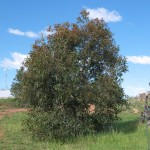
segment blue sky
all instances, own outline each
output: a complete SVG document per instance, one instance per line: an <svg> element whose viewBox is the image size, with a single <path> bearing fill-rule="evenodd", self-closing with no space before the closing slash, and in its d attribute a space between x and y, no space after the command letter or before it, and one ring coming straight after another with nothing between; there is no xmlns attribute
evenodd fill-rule
<svg viewBox="0 0 150 150"><path fill-rule="evenodd" d="M149 15L150 13L150 0L82 0L25 0L0 0L0 81L1 79L0 89L6 88L5 79L6 72L8 74L7 81L7 85L9 89L18 68L19 68L21 63L26 56L30 51L35 40L40 38L40 34L47 35L46 28L50 25L52 26L57 23L61 23L67 21L71 22L75 22L79 14L82 9L87 9L90 13L90 18L102 18L107 22L110 29L113 32L115 41L120 48L120 54L126 57L128 61L128 72L123 76L124 80L122 85L127 95L134 96L141 92L150 91L150 87L147 85L150 81L150 19ZM9 69L4 69L6 65Z"/></svg>

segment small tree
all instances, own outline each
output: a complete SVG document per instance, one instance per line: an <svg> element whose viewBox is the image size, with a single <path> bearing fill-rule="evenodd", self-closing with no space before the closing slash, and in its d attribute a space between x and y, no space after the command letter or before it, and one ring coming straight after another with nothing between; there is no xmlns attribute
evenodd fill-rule
<svg viewBox="0 0 150 150"><path fill-rule="evenodd" d="M105 128L113 122L118 119L117 115L121 110L122 106L127 104L123 97L125 97L122 87L121 89L122 74L127 72L126 59L119 55L119 48L115 43L111 32L103 20L94 19L89 21L88 14L84 9L81 14L76 23L71 24L67 22L62 24L55 25L53 29L49 28L52 34L48 36L47 41L42 40L36 41L31 52L24 65L26 71L24 71L22 80L13 83L12 88L12 92L17 96L19 90L19 97L28 103L32 109L26 122L28 128L33 134L33 136L43 138L47 137L56 138L75 136L97 131ZM18 82L20 86L16 89ZM93 110L91 112L91 106L93 106ZM17 75L18 77L19 71Z"/></svg>

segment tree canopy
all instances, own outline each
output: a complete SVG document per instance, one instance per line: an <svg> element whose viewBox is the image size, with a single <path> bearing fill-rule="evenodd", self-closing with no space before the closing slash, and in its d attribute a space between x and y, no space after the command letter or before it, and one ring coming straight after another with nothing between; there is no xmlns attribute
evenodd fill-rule
<svg viewBox="0 0 150 150"><path fill-rule="evenodd" d="M122 106L126 105L125 96L123 89L121 86L122 76L127 70L126 62L126 58L121 56L119 53L119 48L114 41L112 33L103 20L95 19L90 20L87 11L83 10L78 18L76 23L72 23L66 22L61 24L57 24L52 27L49 27L50 34L46 39L42 38L34 43L32 49L29 54L29 56L24 63L23 67L19 70L12 85L12 92L17 99L27 103L31 110L26 121L27 126L34 136L43 138L47 137L56 138L75 136L92 132L96 132L107 127L113 122L118 119L118 113L122 110Z"/></svg>

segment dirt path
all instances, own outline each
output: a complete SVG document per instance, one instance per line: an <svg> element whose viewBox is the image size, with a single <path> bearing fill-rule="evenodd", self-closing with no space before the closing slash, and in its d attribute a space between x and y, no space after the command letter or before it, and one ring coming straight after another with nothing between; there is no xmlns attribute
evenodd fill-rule
<svg viewBox="0 0 150 150"><path fill-rule="evenodd" d="M14 109L7 109L2 112L0 112L0 119L1 119L6 115L10 115L14 113L21 112L27 112L29 110L25 108L16 108Z"/></svg>

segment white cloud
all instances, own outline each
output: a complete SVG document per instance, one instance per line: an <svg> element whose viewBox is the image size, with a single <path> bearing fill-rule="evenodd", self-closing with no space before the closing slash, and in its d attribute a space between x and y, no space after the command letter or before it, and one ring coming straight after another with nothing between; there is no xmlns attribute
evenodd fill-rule
<svg viewBox="0 0 150 150"><path fill-rule="evenodd" d="M26 34L18 29L14 29L10 28L9 27L8 32L12 34L24 36Z"/></svg>
<svg viewBox="0 0 150 150"><path fill-rule="evenodd" d="M18 29L9 28L8 31L8 33L21 36L25 36L31 38L37 38L41 36L41 35L45 36L49 36L47 35L51 34L53 33L47 31L46 29L42 30L41 31L37 33L30 31L25 31L27 32L21 31Z"/></svg>
<svg viewBox="0 0 150 150"><path fill-rule="evenodd" d="M112 11L110 11L104 8L102 8L92 9L88 8L86 9L89 13L89 18L92 19L98 18L99 19L104 19L106 23L107 22L117 22L122 20L122 18L118 12L114 10Z"/></svg>
<svg viewBox="0 0 150 150"><path fill-rule="evenodd" d="M4 98L13 97L11 94L10 90L0 90L0 98Z"/></svg>
<svg viewBox="0 0 150 150"><path fill-rule="evenodd" d="M39 33L39 35L47 36L54 33L55 32L50 32L46 30L48 29L43 29L45 30L41 30Z"/></svg>
<svg viewBox="0 0 150 150"><path fill-rule="evenodd" d="M37 38L39 35L38 34L31 31L24 32L19 30L20 29L16 29L10 28L8 29L8 33L14 34L15 35L24 36L32 38Z"/></svg>
<svg viewBox="0 0 150 150"><path fill-rule="evenodd" d="M29 31L24 33L26 34L25 35L28 37L33 38L37 38L39 35L33 32Z"/></svg>
<svg viewBox="0 0 150 150"><path fill-rule="evenodd" d="M27 55L26 55L16 52L12 53L11 52L12 59L5 58L1 63L0 66L2 67L6 67L7 65L8 68L15 69L19 69L22 65L22 64L25 59L26 57L27 59Z"/></svg>
<svg viewBox="0 0 150 150"><path fill-rule="evenodd" d="M137 64L150 64L150 56L127 56L127 61L130 62Z"/></svg>

